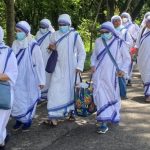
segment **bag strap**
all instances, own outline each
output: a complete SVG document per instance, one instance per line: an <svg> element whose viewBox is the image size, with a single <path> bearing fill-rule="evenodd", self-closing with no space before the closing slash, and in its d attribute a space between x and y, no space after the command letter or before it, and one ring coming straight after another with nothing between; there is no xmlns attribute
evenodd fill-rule
<svg viewBox="0 0 150 150"><path fill-rule="evenodd" d="M9 58L12 52L12 49L9 48L8 50L8 54L7 55L5 64L3 72L4 73L6 69Z"/></svg>
<svg viewBox="0 0 150 150"><path fill-rule="evenodd" d="M49 32L47 33L41 37L41 38L37 40L38 44L41 45L45 38L50 34L51 34L51 31L47 31Z"/></svg>
<svg viewBox="0 0 150 150"><path fill-rule="evenodd" d="M82 78L80 73L77 73L76 71L75 80L75 86L77 82L77 78L78 74L79 74L80 80L80 82L82 82Z"/></svg>
<svg viewBox="0 0 150 150"><path fill-rule="evenodd" d="M62 40L72 32L76 30L73 29L71 30L60 38L61 39L59 39L54 43L56 44L60 43Z"/></svg>
<svg viewBox="0 0 150 150"><path fill-rule="evenodd" d="M117 63L112 55L110 51L104 38L102 38L103 43L106 48L108 54L111 60L116 67L117 71L120 71L119 67Z"/></svg>
<svg viewBox="0 0 150 150"><path fill-rule="evenodd" d="M75 45L76 45L77 38L79 34L76 32L74 36L74 40L73 51L75 49Z"/></svg>
<svg viewBox="0 0 150 150"><path fill-rule="evenodd" d="M39 46L37 42L34 42L31 47L31 56L33 52L33 50L36 45Z"/></svg>

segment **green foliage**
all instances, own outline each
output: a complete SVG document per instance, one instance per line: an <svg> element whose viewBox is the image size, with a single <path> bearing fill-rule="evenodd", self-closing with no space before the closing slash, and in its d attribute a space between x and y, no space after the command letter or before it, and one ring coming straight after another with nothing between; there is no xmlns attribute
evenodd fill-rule
<svg viewBox="0 0 150 150"><path fill-rule="evenodd" d="M5 6L3 1L1 2L0 3L0 26L1 26L5 29L6 27L5 22L6 24L6 20L5 17L6 19L5 14Z"/></svg>

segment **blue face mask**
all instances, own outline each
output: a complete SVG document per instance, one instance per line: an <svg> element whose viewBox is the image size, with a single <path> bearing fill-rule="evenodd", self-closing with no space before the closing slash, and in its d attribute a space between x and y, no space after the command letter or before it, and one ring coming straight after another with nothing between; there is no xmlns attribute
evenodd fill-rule
<svg viewBox="0 0 150 150"><path fill-rule="evenodd" d="M41 34L45 34L48 30L47 28L43 29L44 28L40 28L40 30Z"/></svg>
<svg viewBox="0 0 150 150"><path fill-rule="evenodd" d="M69 30L70 29L69 26L59 26L59 31L63 33L67 33Z"/></svg>
<svg viewBox="0 0 150 150"><path fill-rule="evenodd" d="M112 37L112 33L111 32L109 33L104 33L100 36L106 40L110 40Z"/></svg>
<svg viewBox="0 0 150 150"><path fill-rule="evenodd" d="M17 32L16 35L16 39L20 41L24 40L26 37L26 33L24 32Z"/></svg>
<svg viewBox="0 0 150 150"><path fill-rule="evenodd" d="M115 28L118 32L119 31L123 28L120 26Z"/></svg>

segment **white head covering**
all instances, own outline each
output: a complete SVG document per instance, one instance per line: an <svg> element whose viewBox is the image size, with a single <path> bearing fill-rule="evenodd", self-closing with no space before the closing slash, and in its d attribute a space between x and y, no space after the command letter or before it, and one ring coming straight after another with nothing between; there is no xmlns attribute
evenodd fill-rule
<svg viewBox="0 0 150 150"><path fill-rule="evenodd" d="M58 19L58 23L61 24L61 23L64 24L71 26L72 24L70 16L67 14L63 14L61 15L60 15Z"/></svg>
<svg viewBox="0 0 150 150"><path fill-rule="evenodd" d="M114 20L120 20L122 25L122 20L120 16L116 15L114 15L111 19L112 24Z"/></svg>
<svg viewBox="0 0 150 150"><path fill-rule="evenodd" d="M25 21L21 21L16 24L16 28L19 29L27 34L30 33L31 29L30 25Z"/></svg>
<svg viewBox="0 0 150 150"><path fill-rule="evenodd" d="M124 11L121 15L121 17L124 16L127 18L128 18L128 22L132 23L132 19L129 13L125 12Z"/></svg>
<svg viewBox="0 0 150 150"><path fill-rule="evenodd" d="M3 43L4 33L4 32L1 26L0 27L0 43Z"/></svg>
<svg viewBox="0 0 150 150"><path fill-rule="evenodd" d="M149 15L150 17L150 12L147 12L144 16L144 18L141 24L141 27L144 27L146 24L146 20Z"/></svg>
<svg viewBox="0 0 150 150"><path fill-rule="evenodd" d="M46 28L48 28L49 31L54 32L55 31L51 24L50 20L46 19L42 19L40 22L40 26L41 25Z"/></svg>
<svg viewBox="0 0 150 150"><path fill-rule="evenodd" d="M106 22L105 22L101 25L100 30L107 30L112 33L115 37L118 37L118 35L112 23L108 21Z"/></svg>

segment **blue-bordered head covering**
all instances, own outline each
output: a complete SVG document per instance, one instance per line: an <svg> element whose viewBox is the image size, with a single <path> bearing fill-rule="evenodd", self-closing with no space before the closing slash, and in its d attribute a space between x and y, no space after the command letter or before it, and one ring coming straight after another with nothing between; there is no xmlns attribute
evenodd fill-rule
<svg viewBox="0 0 150 150"><path fill-rule="evenodd" d="M132 20L132 19L129 13L125 12L124 11L121 15L122 18L123 16L127 18L128 18L128 20L131 24Z"/></svg>
<svg viewBox="0 0 150 150"><path fill-rule="evenodd" d="M67 14L63 14L59 16L58 20L58 24L62 24L71 26L72 24L70 16Z"/></svg>
<svg viewBox="0 0 150 150"><path fill-rule="evenodd" d="M16 24L16 28L26 33L26 34L30 33L31 29L30 25L25 21L21 21Z"/></svg>
<svg viewBox="0 0 150 150"><path fill-rule="evenodd" d="M114 15L111 19L112 24L115 20L120 20L121 22L121 26L122 24L122 20L120 16L116 15Z"/></svg>
<svg viewBox="0 0 150 150"><path fill-rule="evenodd" d="M49 31L54 32L55 31L51 24L50 20L46 19L42 19L40 22L40 26L44 28L48 28Z"/></svg>
<svg viewBox="0 0 150 150"><path fill-rule="evenodd" d="M116 37L118 37L117 33L112 23L113 22L108 21L106 22L104 22L99 29L100 29L100 31L106 30L110 32Z"/></svg>
<svg viewBox="0 0 150 150"><path fill-rule="evenodd" d="M143 28L146 24L146 20L149 15L150 17L150 12L147 12L144 16L143 20L141 24L141 25Z"/></svg>
<svg viewBox="0 0 150 150"><path fill-rule="evenodd" d="M4 36L4 32L1 26L0 27L0 43L4 42L3 41Z"/></svg>
<svg viewBox="0 0 150 150"><path fill-rule="evenodd" d="M150 23L150 16L149 16L145 19L145 23Z"/></svg>

